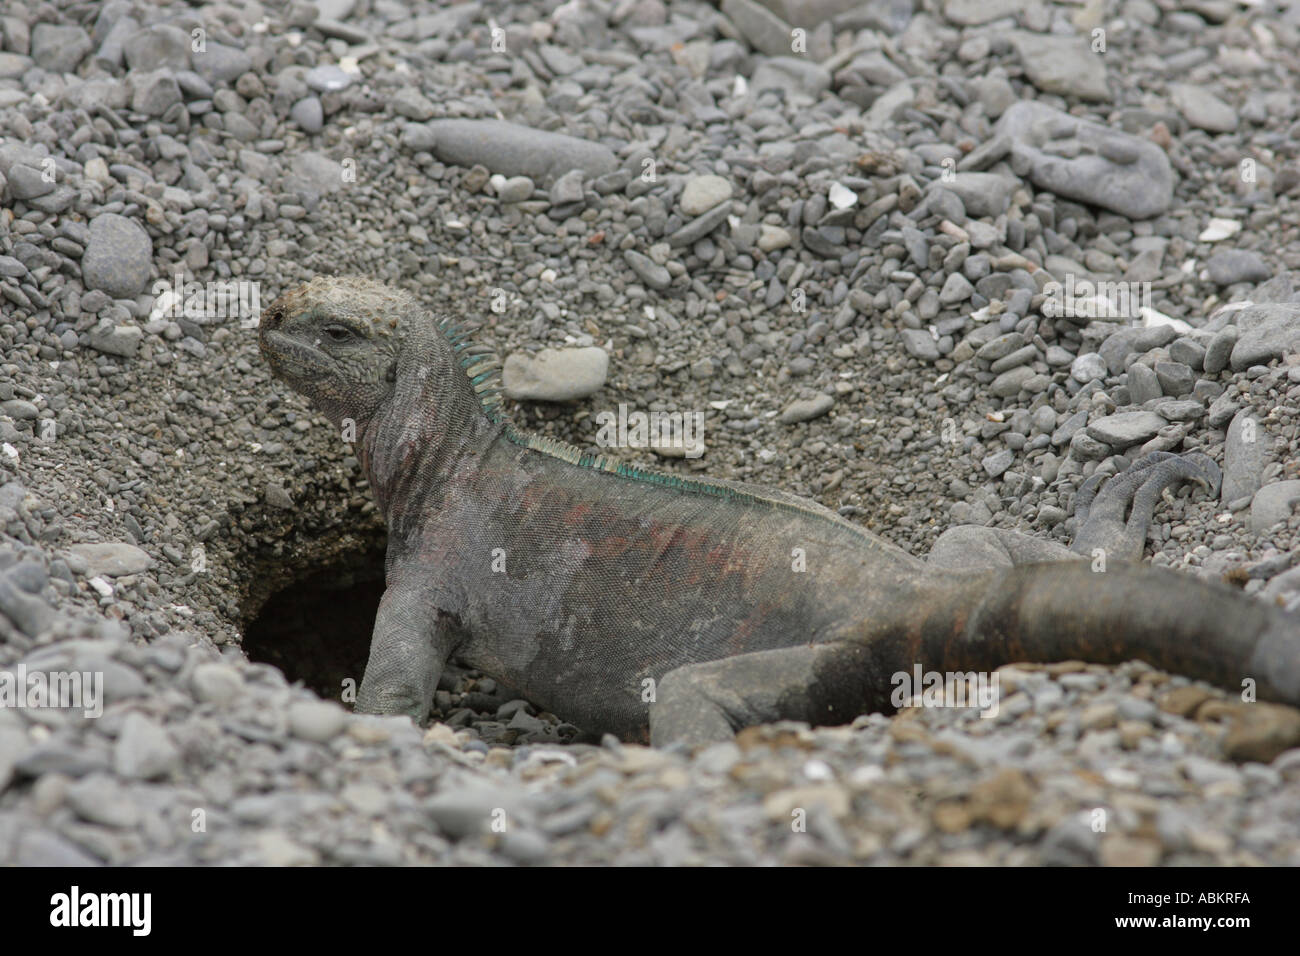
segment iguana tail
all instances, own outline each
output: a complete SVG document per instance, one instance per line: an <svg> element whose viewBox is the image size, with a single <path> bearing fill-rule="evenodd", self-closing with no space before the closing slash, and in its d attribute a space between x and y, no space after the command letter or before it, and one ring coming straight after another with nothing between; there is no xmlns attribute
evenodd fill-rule
<svg viewBox="0 0 1300 956"><path fill-rule="evenodd" d="M926 670L953 671L985 670L1016 661L1049 662L1073 659L1108 665L1138 658L1166 671L1210 682L1233 692L1253 688L1257 698L1300 706L1300 619L1225 585L1201 581L1187 575L1136 565L1114 565L1106 572L1093 572L1085 562L1052 562L946 582L931 599L918 601L921 626L874 641L877 665L908 667L919 662Z"/></svg>
<svg viewBox="0 0 1300 956"><path fill-rule="evenodd" d="M1117 566L1097 574L1084 562L1055 561L994 572L941 579L929 574L906 599L906 614L864 613L859 626L828 641L756 652L679 667L664 677L649 718L653 743L701 744L727 739L740 727L782 719L822 724L843 723L864 712L889 711L900 705L896 693L919 694L923 690L899 679L916 672L977 675L1010 663L1079 660L1109 665L1139 659L1164 670L1213 683L1233 692L1253 691L1256 698L1300 707L1300 620L1226 586L1140 565Z"/></svg>

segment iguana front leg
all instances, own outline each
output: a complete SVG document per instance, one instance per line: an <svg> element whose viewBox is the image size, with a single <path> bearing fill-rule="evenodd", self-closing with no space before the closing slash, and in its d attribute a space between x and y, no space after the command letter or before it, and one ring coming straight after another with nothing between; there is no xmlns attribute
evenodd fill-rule
<svg viewBox="0 0 1300 956"><path fill-rule="evenodd" d="M429 713L441 673L455 643L454 619L441 610L425 590L395 582L390 583L383 596L376 617L368 661L355 707L357 712L379 714L404 714L421 723Z"/></svg>

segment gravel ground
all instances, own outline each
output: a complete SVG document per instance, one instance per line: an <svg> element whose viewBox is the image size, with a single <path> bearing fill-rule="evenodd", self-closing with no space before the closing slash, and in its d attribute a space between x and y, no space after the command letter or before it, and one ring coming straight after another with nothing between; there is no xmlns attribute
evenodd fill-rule
<svg viewBox="0 0 1300 956"><path fill-rule="evenodd" d="M1140 665L1003 667L998 715L924 706L834 729L772 724L693 754L590 741L489 678L452 669L439 688L436 723L354 716L329 700L364 652L384 535L357 466L316 413L269 377L255 347L256 307L315 274L362 273L411 288L441 310L483 319L479 337L506 357L510 412L524 425L590 447L597 413L617 408L704 411L706 453L693 460L615 449L638 463L769 484L814 498L920 555L952 524L973 522L1070 540L1072 498L1085 476L1113 473L1147 450L1203 450L1224 466L1223 492L1167 495L1147 544L1154 563L1234 582L1264 600L1299 605L1300 323L1300 5L1215 0L1042 3L1031 0L770 0L408 4L388 0L153 5L0 3L0 297L0 673L101 672L104 712L0 705L0 861L22 864L426 863L1285 864L1300 864L1300 711L1241 700ZM1118 317L1088 312L1089 281L1142 292ZM345 647L324 638L327 618L350 637Z"/></svg>

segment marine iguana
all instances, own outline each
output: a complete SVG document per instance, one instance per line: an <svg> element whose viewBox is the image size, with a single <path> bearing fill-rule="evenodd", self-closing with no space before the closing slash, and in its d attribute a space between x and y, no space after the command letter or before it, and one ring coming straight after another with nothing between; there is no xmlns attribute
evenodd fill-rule
<svg viewBox="0 0 1300 956"><path fill-rule="evenodd" d="M1014 661L1116 663L1131 659L1237 690L1253 679L1260 697L1300 705L1300 624L1277 609L1228 587L1137 564L1153 510L1164 488L1191 478L1217 489L1219 470L1207 456L1160 453L1140 461L1101 488L1090 478L1077 495L1081 525L1072 551L1055 542L997 529L958 527L941 536L926 563L811 500L749 484L678 476L640 468L520 430L502 413L496 366L452 319L433 315L406 292L359 278L319 278L278 298L262 317L258 344L275 375L309 398L336 426L354 425L356 451L387 525L386 582L356 709L426 719L445 663L452 656L517 688L534 703L587 730L660 743L723 740L742 727L786 718L831 725L890 705L893 674L914 671L986 671ZM1103 573L1079 558L1099 547L1110 561Z"/></svg>

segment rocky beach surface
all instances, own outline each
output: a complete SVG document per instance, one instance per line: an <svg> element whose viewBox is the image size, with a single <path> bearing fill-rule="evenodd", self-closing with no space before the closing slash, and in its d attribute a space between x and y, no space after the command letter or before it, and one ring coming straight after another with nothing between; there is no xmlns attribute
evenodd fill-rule
<svg viewBox="0 0 1300 956"><path fill-rule="evenodd" d="M482 321L477 338L503 355L508 412L522 425L591 448L597 414L619 408L704 413L703 455L614 450L639 464L771 485L816 499L919 556L952 524L1000 526L1069 541L1078 486L1155 450L1207 452L1225 469L1217 495L1189 486L1160 503L1146 553L1154 564L1234 583L1263 600L1300 607L1300 178L1300 4L1225 0L724 0L413 3L359 0L186 4L5 2L0 11L0 674L102 674L102 714L43 706L28 694L0 707L0 864L214 864L1300 864L1300 714L1133 664L1003 667L996 716L972 708L912 707L829 729L776 723L693 753L592 740L485 676L453 669L442 679L432 726L351 713L339 703L341 678L359 679L382 574L383 531L356 460L320 416L270 376L256 349L256 309L316 274L360 273L412 289L438 310Z"/></svg>

